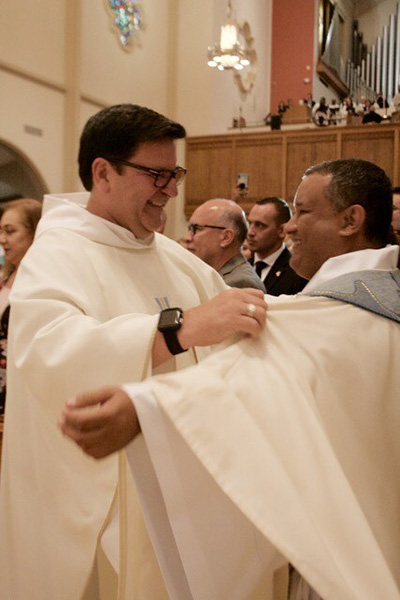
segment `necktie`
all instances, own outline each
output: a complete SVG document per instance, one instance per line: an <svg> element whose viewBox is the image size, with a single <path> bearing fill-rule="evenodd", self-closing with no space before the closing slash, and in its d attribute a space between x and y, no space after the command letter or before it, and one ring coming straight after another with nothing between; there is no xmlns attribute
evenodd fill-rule
<svg viewBox="0 0 400 600"><path fill-rule="evenodd" d="M261 274L263 269L269 265L265 262L261 260L259 261L257 261L255 265L255 269L258 276L261 278Z"/></svg>

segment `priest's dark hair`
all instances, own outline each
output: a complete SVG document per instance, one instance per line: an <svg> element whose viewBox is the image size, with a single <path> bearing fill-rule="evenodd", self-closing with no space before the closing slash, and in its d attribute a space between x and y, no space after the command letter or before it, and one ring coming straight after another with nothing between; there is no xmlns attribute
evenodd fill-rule
<svg viewBox="0 0 400 600"><path fill-rule="evenodd" d="M158 142L169 139L180 139L186 137L186 132L183 126L153 110L133 104L120 104L103 109L91 117L86 124L81 135L78 161L80 178L86 190L91 190L93 185L92 174L92 163L98 157L106 158L111 156L118 159L127 160L131 157L141 144L148 142ZM115 167L119 173L125 167L115 164Z"/></svg>
<svg viewBox="0 0 400 600"><path fill-rule="evenodd" d="M365 236L371 242L383 246L387 243L391 225L392 213L392 185L390 180L383 169L371 162L361 159L350 158L327 161L311 167L305 173L303 178L313 174L326 175L332 175L331 180L326 189L326 197L335 212L339 213L352 205L359 205L363 207L366 215L365 222Z"/></svg>

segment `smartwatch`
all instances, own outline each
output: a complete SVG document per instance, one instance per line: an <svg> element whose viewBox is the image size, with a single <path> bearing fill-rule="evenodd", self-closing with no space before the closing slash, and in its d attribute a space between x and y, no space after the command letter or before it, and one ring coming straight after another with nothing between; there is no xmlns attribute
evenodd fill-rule
<svg viewBox="0 0 400 600"><path fill-rule="evenodd" d="M181 308L176 307L163 310L160 313L158 325L158 329L163 335L168 349L173 356L187 351L187 349L182 348L177 337L177 333L181 327L183 322L183 312Z"/></svg>

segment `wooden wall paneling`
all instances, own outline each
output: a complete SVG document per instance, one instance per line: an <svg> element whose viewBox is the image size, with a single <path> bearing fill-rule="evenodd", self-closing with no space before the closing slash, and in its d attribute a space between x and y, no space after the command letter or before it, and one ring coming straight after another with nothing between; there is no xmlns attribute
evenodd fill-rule
<svg viewBox="0 0 400 600"><path fill-rule="evenodd" d="M212 198L229 196L231 192L231 168L232 144L230 138L217 138L204 141L204 139L199 142L191 140L187 142L186 151L186 165L188 172L185 183L185 214L188 219L197 206L207 200Z"/></svg>
<svg viewBox="0 0 400 600"><path fill-rule="evenodd" d="M334 158L342 158L342 133L339 128L338 132L337 130L336 139L336 157Z"/></svg>
<svg viewBox="0 0 400 600"><path fill-rule="evenodd" d="M287 144L287 160L286 183L286 200L290 202L293 200L297 188L306 169L313 165L323 161L336 158L337 146L336 132L329 133L320 131L317 131L312 134L304 135L288 135Z"/></svg>
<svg viewBox="0 0 400 600"><path fill-rule="evenodd" d="M188 138L186 149L186 165L189 170L185 190L185 214L189 217L195 207L209 198L218 197L229 197L238 172L247 172L250 176L249 196L243 206L246 211L251 207L255 200L266 195L278 195L291 202L305 170L312 165L323 161L342 157L347 158L353 157L366 159L376 163L384 169L395 185L400 185L400 123L391 124L351 127L333 127L321 129L232 134L204 137Z"/></svg>
<svg viewBox="0 0 400 600"><path fill-rule="evenodd" d="M343 158L359 158L371 161L384 169L388 176L393 180L394 131L388 126L383 126L379 129L375 128L369 130L368 124L364 129L357 128L357 131L351 131L343 134Z"/></svg>
<svg viewBox="0 0 400 600"><path fill-rule="evenodd" d="M245 137L239 138L236 142L235 167L235 172L245 172L249 174L249 192L246 201L241 204L245 211L248 211L258 199L267 196L281 195L282 181L281 165L282 157L282 135L274 135L267 138L265 136L259 137Z"/></svg>

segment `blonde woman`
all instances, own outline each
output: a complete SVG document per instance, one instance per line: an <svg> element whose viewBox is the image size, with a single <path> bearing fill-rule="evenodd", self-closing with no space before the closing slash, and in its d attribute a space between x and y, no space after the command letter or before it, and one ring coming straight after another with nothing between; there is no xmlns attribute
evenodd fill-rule
<svg viewBox="0 0 400 600"><path fill-rule="evenodd" d="M32 243L37 225L41 215L42 203L33 199L17 199L4 205L0 223L0 243L3 247L5 256L5 262L0 281L0 416L4 413L5 404L6 384L7 339L9 314L10 309L8 301L9 294L15 278L21 260Z"/></svg>

